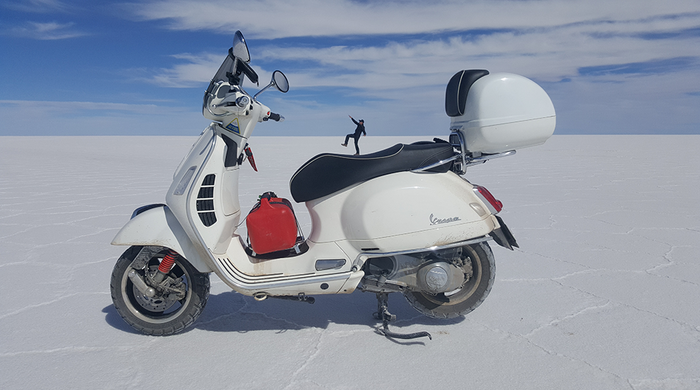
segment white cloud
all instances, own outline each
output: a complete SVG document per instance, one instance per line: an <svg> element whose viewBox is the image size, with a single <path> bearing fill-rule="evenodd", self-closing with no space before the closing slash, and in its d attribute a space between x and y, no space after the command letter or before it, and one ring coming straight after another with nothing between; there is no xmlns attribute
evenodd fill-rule
<svg viewBox="0 0 700 390"><path fill-rule="evenodd" d="M12 35L22 37L41 40L57 40L73 38L88 35L85 33L74 29L74 23L67 23L47 22L43 23L37 22L26 22L24 25L12 28L10 31Z"/></svg>
<svg viewBox="0 0 700 390"><path fill-rule="evenodd" d="M46 13L59 11L60 12L68 10L71 7L59 0L23 0L21 1L7 1L1 6L17 11L35 13Z"/></svg>
<svg viewBox="0 0 700 390"><path fill-rule="evenodd" d="M170 87L192 87L201 84L210 80L225 56L224 50L222 50L223 54L218 54L204 53L197 55L187 53L183 54L173 55L173 58L186 62L177 64L168 69L161 69L154 75L148 81L161 86Z"/></svg>
<svg viewBox="0 0 700 390"><path fill-rule="evenodd" d="M226 48L222 48L221 53L204 53L196 54L184 53L171 56L181 62L169 68L163 68L151 71L149 76L139 78L147 82L163 87L183 88L202 87L211 80L214 74L221 64L226 55ZM259 76L259 83L265 85L271 77L272 72L255 65L251 65Z"/></svg>
<svg viewBox="0 0 700 390"><path fill-rule="evenodd" d="M134 5L137 14L147 20L168 20L173 29L206 29L228 34L240 28L247 36L260 39L299 36L367 35L374 34L414 34L441 31L495 29L477 36L452 34L452 38L441 38L440 34L410 41L400 35L395 42L358 46L336 46L318 47L268 44L251 48L254 65L257 59L286 63L303 62L306 69L293 69L298 86L339 86L384 89L393 86L417 86L438 82L434 77L444 78L444 74L464 68L482 68L520 73L541 80L553 81L576 76L580 67L639 62L686 56L700 56L700 36L696 34L672 40L644 38L650 34L670 34L697 27L700 22L700 8L695 1L679 1L661 4L655 1L600 1L566 2L550 0L534 1L457 1L419 2L409 1L367 2L305 0L293 3L270 0L259 1L255 7L243 6L238 2L212 0L204 1L164 0ZM193 82L208 81L224 54L223 48L222 54L177 57L188 61L161 72L157 79L167 85L189 85Z"/></svg>
<svg viewBox="0 0 700 390"><path fill-rule="evenodd" d="M693 0L679 0L672 2L660 2L653 0L616 1L592 0L575 2L555 0L521 1L515 0L467 1L452 0L438 1L393 1L369 2L310 0L290 1L270 0L257 1L254 7L243 1L213 0L205 1L161 0L145 3L134 3L133 8L136 15L145 20L168 20L170 28L184 30L208 30L227 33L240 29L248 32L251 37L266 39L301 36L365 35L386 34L415 34L429 32L474 30L479 29L520 29L550 27L595 21L611 23L630 23L632 28L636 22L664 24L662 17L700 12L697 2Z"/></svg>
<svg viewBox="0 0 700 390"><path fill-rule="evenodd" d="M653 74L580 74L580 69L672 60L679 58L700 58L700 5L695 1L682 0L664 3L648 0L622 1L592 0L576 2L548 0L528 1L440 1L434 2L400 1L368 2L305 0L294 2L264 0L251 7L248 3L217 0L204 1L164 0L133 5L141 19L166 21L169 28L177 30L205 30L228 35L239 29L256 44L251 45L252 62L264 82L268 76L267 64L279 66L288 76L293 90L308 88L343 91L357 100L355 107L325 103L321 95L311 95L308 101L281 103L290 112L308 112L307 107L326 108L332 116L345 117L341 111L355 108L386 128L408 129L416 120L416 112L431 112L420 117L423 124L442 127L444 116L441 106L446 82L457 70L480 68L522 74L542 84L568 79L574 82L550 87L557 108L565 114L561 123L579 126L584 133L589 127L599 131L633 131L647 124L663 125L654 111L656 97L664 97L663 110L684 113L684 118L668 118L668 126L679 128L698 121L698 114L691 109L697 102L698 83L688 82L699 78L697 66L668 72L658 68ZM208 82L223 58L226 47L220 53L176 56L181 63L160 71L152 80L162 85L187 86ZM306 125L318 135L324 126L311 111ZM274 38L315 37L319 39L285 39L282 44ZM372 36L381 37L373 44ZM393 119L385 118L389 111Z"/></svg>

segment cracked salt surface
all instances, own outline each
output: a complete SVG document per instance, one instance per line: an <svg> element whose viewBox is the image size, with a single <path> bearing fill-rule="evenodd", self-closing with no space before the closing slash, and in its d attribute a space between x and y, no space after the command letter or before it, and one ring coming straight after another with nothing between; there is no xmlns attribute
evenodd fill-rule
<svg viewBox="0 0 700 390"><path fill-rule="evenodd" d="M700 136L554 136L545 145L520 151L514 156L469 169L467 178L490 189L506 206L501 214L522 246L513 253L492 244L497 263L496 284L483 305L465 318L444 322L421 317L398 295L390 296L391 311L399 317L394 329L405 332L428 330L434 340L394 342L377 335L371 314L376 308L375 296L358 292L345 296L318 296L315 305L271 300L260 302L230 291L220 280L212 276L212 295L202 316L189 332L161 339L137 334L115 313L109 294L109 278L113 264L123 249L108 244L136 206L162 202L175 168L195 139L191 137L0 137L0 272L0 389L53 389L194 388L268 389L455 388L502 389L699 389L700 385L700 161ZM241 178L241 203L244 210L251 208L257 195L270 189L289 199L288 181L295 169L317 152L343 152L336 137L257 137L251 142L260 173L243 166ZM362 140L366 153L416 138L367 137ZM303 205L294 205L304 231L310 232L310 219Z"/></svg>

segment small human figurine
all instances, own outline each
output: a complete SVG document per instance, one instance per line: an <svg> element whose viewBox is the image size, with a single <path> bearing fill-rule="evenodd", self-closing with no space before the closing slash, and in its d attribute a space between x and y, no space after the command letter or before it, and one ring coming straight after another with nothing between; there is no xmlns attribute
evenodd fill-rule
<svg viewBox="0 0 700 390"><path fill-rule="evenodd" d="M358 142L361 135L366 137L366 133L363 119L360 119L358 123L352 116L349 115L350 118L357 126L354 132L346 135L344 143L340 144L343 146L347 146L350 137L353 137L356 151L355 155L359 155L360 153Z"/></svg>

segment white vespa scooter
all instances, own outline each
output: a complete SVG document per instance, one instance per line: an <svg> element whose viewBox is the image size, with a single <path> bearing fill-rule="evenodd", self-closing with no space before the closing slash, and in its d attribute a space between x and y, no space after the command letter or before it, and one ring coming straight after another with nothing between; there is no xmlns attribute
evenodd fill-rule
<svg viewBox="0 0 700 390"><path fill-rule="evenodd" d="M258 121L283 120L256 99L269 86L287 93L288 79L276 70L270 83L253 97L242 88L245 77L256 84L259 78L249 64L250 54L241 32L236 33L229 53L204 94L203 115L214 122L206 128L177 169L165 203L139 207L111 244L130 246L117 261L111 277L111 294L117 312L134 328L148 335L170 335L184 330L195 322L207 302L212 271L235 291L258 299L281 298L313 303L312 294L349 294L357 289L378 294L378 310L374 317L384 322L380 332L389 337L409 338L431 336L427 333L397 334L388 330L388 322L395 318L388 310L387 293L401 292L418 312L434 318L453 318L473 311L487 296L494 281L495 261L487 241L491 240L509 249L518 245L498 214L503 205L483 187L474 185L461 177L467 166L514 153L514 149L543 143L554 132L555 112L548 95L538 86L526 78L511 74L491 74L482 70L458 72L447 85L446 112L452 119L450 141L433 141L393 147L367 155L320 154L297 170L289 184L295 202L305 202L312 220L312 230L306 239L293 222L289 229L274 216L262 218L262 233L249 237L250 243L235 233L242 216L238 198L239 172L245 158L253 163L248 141ZM265 193L258 208L289 214L290 204ZM249 213L247 223L259 214Z"/></svg>

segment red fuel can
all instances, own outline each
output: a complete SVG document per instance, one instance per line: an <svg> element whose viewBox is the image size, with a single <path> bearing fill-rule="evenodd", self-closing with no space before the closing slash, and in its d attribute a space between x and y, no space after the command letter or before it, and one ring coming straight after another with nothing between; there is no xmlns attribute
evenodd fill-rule
<svg viewBox="0 0 700 390"><path fill-rule="evenodd" d="M290 249L295 245L297 238L297 227L296 218L290 202L286 199L280 198L263 196L260 200L259 204L255 206L246 219L246 223L250 244L254 252L258 254L263 254Z"/></svg>

